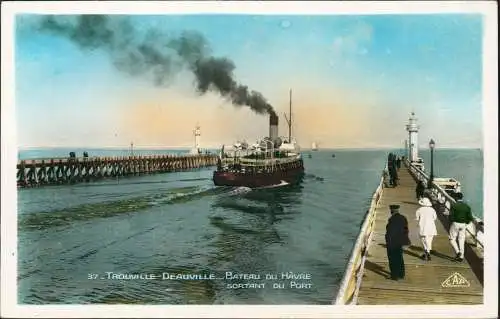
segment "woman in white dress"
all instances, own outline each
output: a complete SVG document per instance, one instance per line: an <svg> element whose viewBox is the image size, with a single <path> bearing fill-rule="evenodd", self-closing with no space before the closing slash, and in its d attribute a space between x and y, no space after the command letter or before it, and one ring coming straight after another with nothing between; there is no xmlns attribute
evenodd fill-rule
<svg viewBox="0 0 500 319"><path fill-rule="evenodd" d="M423 245L424 253L421 258L425 260L430 260L431 258L430 254L432 249L432 245L433 237L437 235L437 231L435 223L437 216L436 212L432 206L431 202L428 197L423 197L419 202L421 207L417 209L416 214L416 219L418 223L419 230L419 234Z"/></svg>

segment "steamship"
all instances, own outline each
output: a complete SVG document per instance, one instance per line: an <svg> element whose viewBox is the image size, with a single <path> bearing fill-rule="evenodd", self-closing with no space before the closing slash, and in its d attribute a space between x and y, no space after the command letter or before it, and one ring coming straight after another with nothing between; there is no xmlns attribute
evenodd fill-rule
<svg viewBox="0 0 500 319"><path fill-rule="evenodd" d="M217 168L213 174L213 181L216 186L242 186L252 188L278 186L298 183L304 175L304 168L302 156L300 152L300 148L291 134L292 117L291 108L291 90L290 92L290 112L288 118L285 113L288 126L288 137L282 137L278 136L278 129L279 119L277 115L272 113L269 118L269 136L262 139L251 145L244 141L236 142L231 149L225 149L224 145L222 146L217 163Z"/></svg>

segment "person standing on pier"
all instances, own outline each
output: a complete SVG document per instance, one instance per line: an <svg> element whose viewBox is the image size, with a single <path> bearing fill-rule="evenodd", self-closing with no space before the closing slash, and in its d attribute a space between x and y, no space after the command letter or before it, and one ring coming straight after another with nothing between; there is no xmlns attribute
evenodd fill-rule
<svg viewBox="0 0 500 319"><path fill-rule="evenodd" d="M384 187L386 188L390 186L390 178L389 174L388 169L384 169L383 174Z"/></svg>
<svg viewBox="0 0 500 319"><path fill-rule="evenodd" d="M389 205L391 216L387 222L385 238L390 271L391 274L390 279L395 280L404 279L405 275L405 268L403 256L403 246L410 245L408 225L408 222L405 216L401 215L399 212L400 205Z"/></svg>
<svg viewBox="0 0 500 319"><path fill-rule="evenodd" d="M416 196L417 200L419 200L423 198L424 194L426 188L424 183L423 181L419 181L416 188Z"/></svg>
<svg viewBox="0 0 500 319"><path fill-rule="evenodd" d="M393 159L389 168L389 173L391 177L391 184L394 188L395 187L398 185L398 176L396 167L396 163Z"/></svg>
<svg viewBox="0 0 500 319"><path fill-rule="evenodd" d="M463 193L457 193L455 197L457 202L451 205L450 212L450 216L449 216L451 224L449 232L449 236L450 242L452 246L456 253L455 259L460 262L464 260L465 236L466 228L469 223L473 221L472 212L470 206L463 201ZM458 238L458 246L457 243L457 236Z"/></svg>
<svg viewBox="0 0 500 319"><path fill-rule="evenodd" d="M437 218L437 214L432 205L431 201L426 197L424 197L419 200L421 207L417 209L416 214L416 219L418 223L419 230L419 234L424 248L424 254L420 257L424 260L431 260L431 254L433 237L437 235L437 231L436 227L435 222Z"/></svg>
<svg viewBox="0 0 500 319"><path fill-rule="evenodd" d="M389 182L392 187L395 187L396 185L396 181L395 174L396 176L395 163L395 157L393 153L389 153L388 157L387 166L388 171L390 179L390 182Z"/></svg>

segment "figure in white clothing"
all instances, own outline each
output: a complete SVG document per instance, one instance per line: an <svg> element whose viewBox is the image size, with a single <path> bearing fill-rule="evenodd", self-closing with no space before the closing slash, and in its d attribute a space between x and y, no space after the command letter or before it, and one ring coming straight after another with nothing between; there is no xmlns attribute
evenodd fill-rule
<svg viewBox="0 0 500 319"><path fill-rule="evenodd" d="M437 231L435 223L437 216L436 212L432 206L431 202L428 197L424 197L418 202L421 206L416 212L416 219L418 222L419 230L419 234L421 238L424 250L424 254L422 255L422 259L426 260L430 260L431 258L430 254L432 249L432 245L433 237L437 235Z"/></svg>

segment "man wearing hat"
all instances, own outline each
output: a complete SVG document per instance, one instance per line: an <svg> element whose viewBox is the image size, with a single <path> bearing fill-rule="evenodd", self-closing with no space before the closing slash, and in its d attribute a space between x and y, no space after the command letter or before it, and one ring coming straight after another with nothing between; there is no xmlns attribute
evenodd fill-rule
<svg viewBox="0 0 500 319"><path fill-rule="evenodd" d="M403 246L411 244L408 235L409 235L408 224L406 217L400 214L399 211L400 205L391 205L389 206L391 214L387 224L385 237L390 271L392 280L404 279L405 275L405 268L403 256Z"/></svg>
<svg viewBox="0 0 500 319"><path fill-rule="evenodd" d="M422 255L422 259L427 260L431 259L430 253L432 249L432 245L433 237L437 235L437 231L436 227L435 222L437 218L437 214L433 207L431 202L428 197L424 197L419 200L419 204L421 207L417 209L416 214L416 219L418 223L419 231L420 238L421 238L424 250L424 254Z"/></svg>

